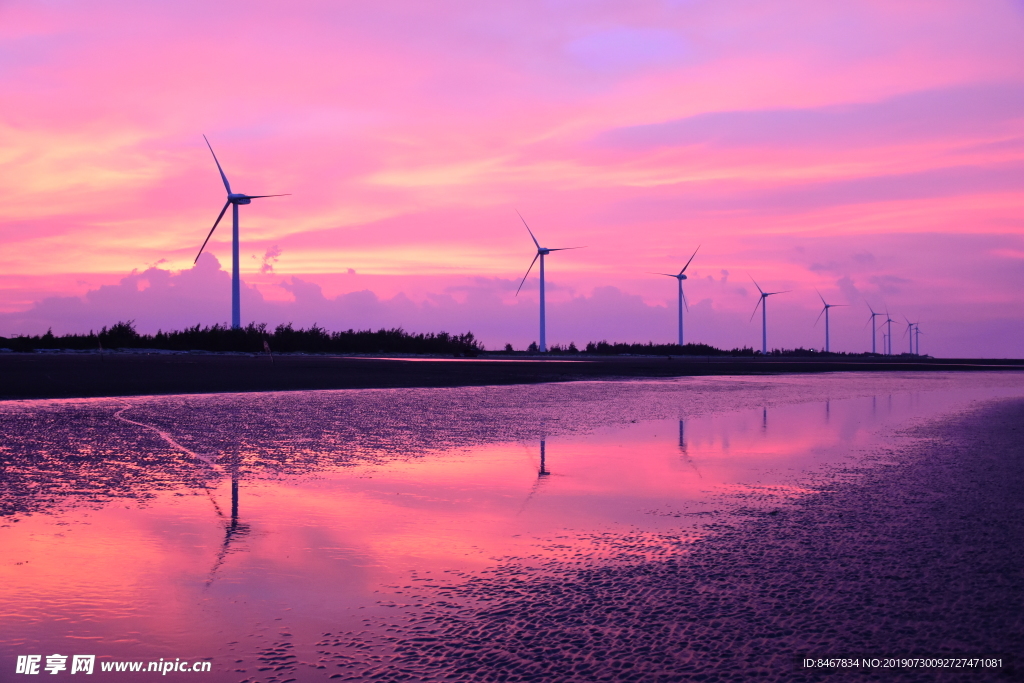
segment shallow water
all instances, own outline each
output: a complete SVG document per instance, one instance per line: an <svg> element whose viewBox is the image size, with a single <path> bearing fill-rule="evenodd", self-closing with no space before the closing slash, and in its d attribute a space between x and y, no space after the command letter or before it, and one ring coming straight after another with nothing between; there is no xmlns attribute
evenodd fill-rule
<svg viewBox="0 0 1024 683"><path fill-rule="evenodd" d="M13 672L17 654L95 654L102 660L213 659L213 671L204 680L321 680L346 669L322 651L325 634L359 633L362 641L409 628L410 616L447 596L445 588L513 565L524 578L579 565L650 561L685 552L688 544L753 508L769 513L849 473L854 466L907 440L905 428L993 398L1024 395L1024 374L915 373L687 379L451 389L365 390L0 403L4 471L0 500L0 671Z"/></svg>

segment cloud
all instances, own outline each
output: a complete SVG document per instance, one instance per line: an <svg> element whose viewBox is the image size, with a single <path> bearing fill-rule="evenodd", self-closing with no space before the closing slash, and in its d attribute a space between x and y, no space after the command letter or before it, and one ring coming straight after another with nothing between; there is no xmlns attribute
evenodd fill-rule
<svg viewBox="0 0 1024 683"><path fill-rule="evenodd" d="M254 255L252 258L259 260L260 264L259 272L262 274L274 273L274 265L279 259L283 252L279 246L275 244L266 250L261 260Z"/></svg>
<svg viewBox="0 0 1024 683"><path fill-rule="evenodd" d="M773 299L769 317L769 344L788 347L820 345L813 322L821 306L814 289L819 288L830 303L848 303L855 308L835 308L832 323L834 349L863 351L870 342L863 329L864 302L918 319L930 335L930 352L964 356L978 355L979 347L1001 357L1020 355L1020 335L994 336L987 331L1015 324L1006 319L1007 306L1024 282L1019 254L1024 250L1024 239L1014 236L979 237L895 235L872 245L873 260L863 263L850 255L862 254L841 238L802 240L803 251L793 249L795 238L774 238L751 246L750 258L770 265L770 273L787 272L778 258L789 259L791 274L809 273L807 265L818 261L843 266L810 283L773 276L766 287L794 290ZM332 330L400 327L412 332L473 332L490 349L509 343L520 349L537 340L538 311L535 291L511 296L512 279L472 277L461 285L421 291L417 302L401 290L386 298L361 285L363 276L340 273L334 282L349 283L350 289L329 296L315 277L283 276L275 285L242 283L242 319L276 326L288 322L305 328L315 323ZM83 332L131 318L142 332L227 322L230 312L230 277L213 255L204 254L193 268L177 271L154 268L128 273L115 284L96 287L82 296L48 296L23 311L0 314L0 334ZM650 277L638 282L658 293L644 296L613 285L599 285L584 293L578 283L564 287L547 299L548 344L584 344L590 340L672 342L676 333L675 290ZM696 273L686 284L690 304L685 323L687 340L728 348L760 344L759 318L750 321L750 312L757 298L752 286L731 283L728 270L717 268L710 273ZM978 301L957 287L945 260L950 251L963 254L956 264L957 276L999 283L1000 298ZM890 271L893 253L916 252L920 266L908 273ZM265 299L259 287L277 286L291 294L291 301ZM970 327L971 333L944 334L958 325ZM704 258L718 258L710 248Z"/></svg>
<svg viewBox="0 0 1024 683"><path fill-rule="evenodd" d="M643 148L701 146L717 148L860 148L865 146L900 145L928 140L954 138L974 139L994 136L1016 130L1013 126L1024 113L1024 91L1016 83L963 86L902 94L881 101L806 108L710 112L672 121L613 129L598 136L594 142L600 146Z"/></svg>

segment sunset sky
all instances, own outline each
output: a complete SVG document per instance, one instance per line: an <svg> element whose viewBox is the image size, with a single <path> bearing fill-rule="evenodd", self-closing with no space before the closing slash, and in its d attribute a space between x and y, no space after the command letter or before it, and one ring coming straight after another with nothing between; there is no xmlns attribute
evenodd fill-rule
<svg viewBox="0 0 1024 683"><path fill-rule="evenodd" d="M515 211L520 211L545 247L587 247L551 255L548 265L548 342L675 341L675 281L649 272L677 272L700 244L687 284L687 340L724 347L761 346L753 276L767 290L793 290L769 300L769 346L824 346L818 291L833 304L832 350L870 351L867 304L921 324L921 352L942 356L1024 357L1024 3L1019 0L752 1L726 0L341 2L52 1L3 0L0 8L0 335L83 332L130 318L145 332L230 320L230 223L224 221L195 267L192 260L224 201L224 190L201 135L208 135L235 190L251 194L292 193L242 206L243 320L341 329L401 326L413 332L471 330L491 348L537 340L537 273L514 295L535 250ZM893 326L896 352L908 348L902 324Z"/></svg>

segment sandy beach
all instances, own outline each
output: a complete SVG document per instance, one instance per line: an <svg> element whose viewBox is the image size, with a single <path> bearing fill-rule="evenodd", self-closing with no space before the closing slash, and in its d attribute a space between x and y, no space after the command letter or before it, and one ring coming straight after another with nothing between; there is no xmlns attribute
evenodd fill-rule
<svg viewBox="0 0 1024 683"><path fill-rule="evenodd" d="M877 452L858 467L818 479L815 492L780 510L751 509L745 520L719 525L689 551L661 561L534 574L511 565L449 588L443 598L424 596L415 618L389 624L393 636L384 641L338 632L318 643L323 654L342 666L339 680L480 681L814 681L818 680L957 681L1020 680L1024 633L1024 499L1020 494L1024 482L1024 401L1003 399L916 429L916 446L897 452ZM802 658L1001 657L1002 669L855 668L824 670L801 667Z"/></svg>

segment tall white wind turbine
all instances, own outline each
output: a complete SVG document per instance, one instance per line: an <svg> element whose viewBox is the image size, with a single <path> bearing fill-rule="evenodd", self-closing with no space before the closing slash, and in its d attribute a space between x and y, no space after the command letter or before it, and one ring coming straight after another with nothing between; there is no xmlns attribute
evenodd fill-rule
<svg viewBox="0 0 1024 683"><path fill-rule="evenodd" d="M759 305L762 310L762 354L767 355L766 318L766 300L768 296L789 292L789 290L777 292L764 292L751 276L752 281L760 292L760 297L753 311L750 319L752 320Z"/></svg>
<svg viewBox="0 0 1024 683"><path fill-rule="evenodd" d="M527 229L537 249L537 252L517 290L517 296L537 260L540 259L539 302L540 317L539 334L539 348L540 352L546 352L546 322L545 299L545 270L544 257L554 251L577 249L584 247L556 248L547 248L541 247L525 220L517 211L519 216Z"/></svg>
<svg viewBox="0 0 1024 683"><path fill-rule="evenodd" d="M875 317L883 315L882 313L878 313L874 312L870 305L866 302L865 302L868 307L871 314L868 322L871 326L872 330L872 354L876 353L877 328L874 323Z"/></svg>
<svg viewBox="0 0 1024 683"><path fill-rule="evenodd" d="M685 272L692 261L700 246L700 244L691 257L678 274L651 273L676 278L678 282L678 345L683 347L684 341L683 309L685 305L688 312L688 306L683 289L683 280L687 279Z"/></svg>
<svg viewBox="0 0 1024 683"><path fill-rule="evenodd" d="M841 304L828 304L820 293L816 290L824 306L821 312L815 322L815 326L820 319L823 313L825 317L825 353L830 352L830 344L829 309L833 307L846 306Z"/></svg>
<svg viewBox="0 0 1024 683"><path fill-rule="evenodd" d="M204 139L213 156L227 193L227 200L206 238L195 259L194 264L198 259L229 206L232 208L232 328L237 329L241 327L240 304L239 245L239 205L250 204L252 199L269 197L288 196L284 194L251 196L239 193L233 193L228 180L208 140L204 134Z"/></svg>

